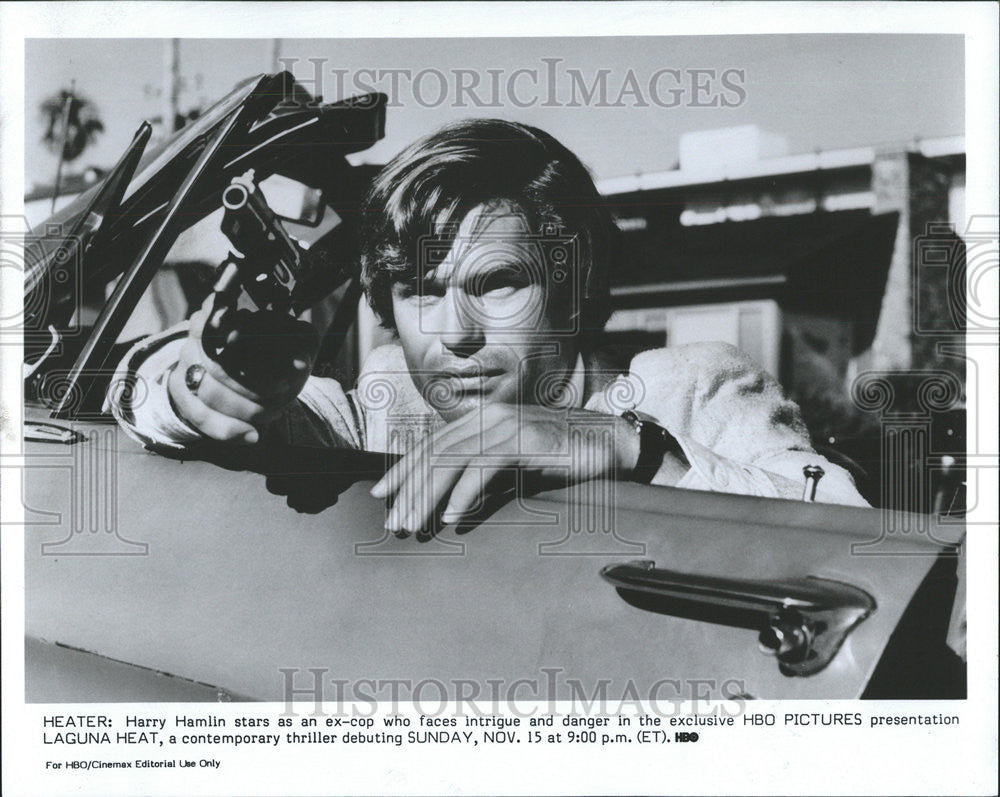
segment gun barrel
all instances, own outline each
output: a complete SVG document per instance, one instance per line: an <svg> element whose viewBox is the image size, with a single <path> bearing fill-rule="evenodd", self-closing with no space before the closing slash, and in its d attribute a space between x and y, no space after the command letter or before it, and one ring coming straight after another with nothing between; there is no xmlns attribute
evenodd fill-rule
<svg viewBox="0 0 1000 797"><path fill-rule="evenodd" d="M247 188L241 183L234 182L227 187L223 193L222 199L223 205L227 210L234 211L239 211L246 207L250 194Z"/></svg>
<svg viewBox="0 0 1000 797"><path fill-rule="evenodd" d="M286 310L295 304L297 288L303 276L300 252L297 245L289 236L255 184L252 173L234 178L222 193L222 203L225 210L221 228L232 244L242 286L259 307Z"/></svg>

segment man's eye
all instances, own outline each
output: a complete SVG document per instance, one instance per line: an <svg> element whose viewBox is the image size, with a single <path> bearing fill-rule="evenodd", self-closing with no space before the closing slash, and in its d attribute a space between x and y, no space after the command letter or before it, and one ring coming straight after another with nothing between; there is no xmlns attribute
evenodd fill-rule
<svg viewBox="0 0 1000 797"><path fill-rule="evenodd" d="M506 270L501 272L497 272L488 276L479 287L478 293L483 297L498 298L507 298L520 289L526 287L530 281L521 270Z"/></svg>
<svg viewBox="0 0 1000 797"><path fill-rule="evenodd" d="M499 286L496 286L482 292L483 298L504 299L513 295L519 288L513 285L503 285Z"/></svg>
<svg viewBox="0 0 1000 797"><path fill-rule="evenodd" d="M397 288L399 295L404 299L410 299L423 301L436 299L444 296L444 289L440 286L433 284L415 282L400 283Z"/></svg>

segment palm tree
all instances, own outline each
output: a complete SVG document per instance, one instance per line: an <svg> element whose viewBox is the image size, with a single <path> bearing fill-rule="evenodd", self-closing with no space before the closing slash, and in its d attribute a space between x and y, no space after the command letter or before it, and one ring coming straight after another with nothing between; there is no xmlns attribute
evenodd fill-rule
<svg viewBox="0 0 1000 797"><path fill-rule="evenodd" d="M76 95L73 89L63 89L59 93L44 100L41 105L41 112L47 123L46 130L42 139L49 150L66 162L73 161L81 155L104 129L104 125L99 116L96 106L87 98Z"/></svg>

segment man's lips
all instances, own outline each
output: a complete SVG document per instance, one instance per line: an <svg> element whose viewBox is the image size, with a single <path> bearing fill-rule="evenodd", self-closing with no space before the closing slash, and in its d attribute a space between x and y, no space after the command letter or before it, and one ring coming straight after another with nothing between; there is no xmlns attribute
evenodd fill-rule
<svg viewBox="0 0 1000 797"><path fill-rule="evenodd" d="M498 375L504 372L502 369L490 368L486 368L479 366L468 366L457 369L444 369L438 372L443 378L459 378L486 377Z"/></svg>
<svg viewBox="0 0 1000 797"><path fill-rule="evenodd" d="M460 369L439 371L436 377L452 390L459 393L465 393L484 392L492 379L501 375L505 372L501 369L484 368L477 366L468 366Z"/></svg>

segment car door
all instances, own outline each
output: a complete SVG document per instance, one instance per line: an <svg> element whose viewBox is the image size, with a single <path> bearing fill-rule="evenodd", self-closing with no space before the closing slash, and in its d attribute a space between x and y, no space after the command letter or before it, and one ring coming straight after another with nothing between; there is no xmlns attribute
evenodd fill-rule
<svg viewBox="0 0 1000 797"><path fill-rule="evenodd" d="M938 555L960 540L961 529L919 516L891 516L872 510L607 482L511 500L480 522L424 538L398 538L383 529L385 506L369 496L372 460L352 462L350 452L287 452L283 481L249 463L172 459L148 453L110 424L72 424L80 439L72 445L33 442L27 450L25 506L36 514L26 533L26 631L28 636L219 688L230 696L283 701L292 687L305 700L318 671L324 684L439 683L454 697L458 683L484 697L495 687L544 700L594 694L671 697L848 698L862 694L901 617ZM676 575L722 578L716 590L751 591L811 577L859 589L874 603L826 666L813 674L796 674L760 649L761 618L742 618L701 599L694 581L687 606L643 600L602 578L602 569L648 560ZM297 482L316 493L334 490L333 505L303 511L289 507ZM32 693L45 700L42 683Z"/></svg>

